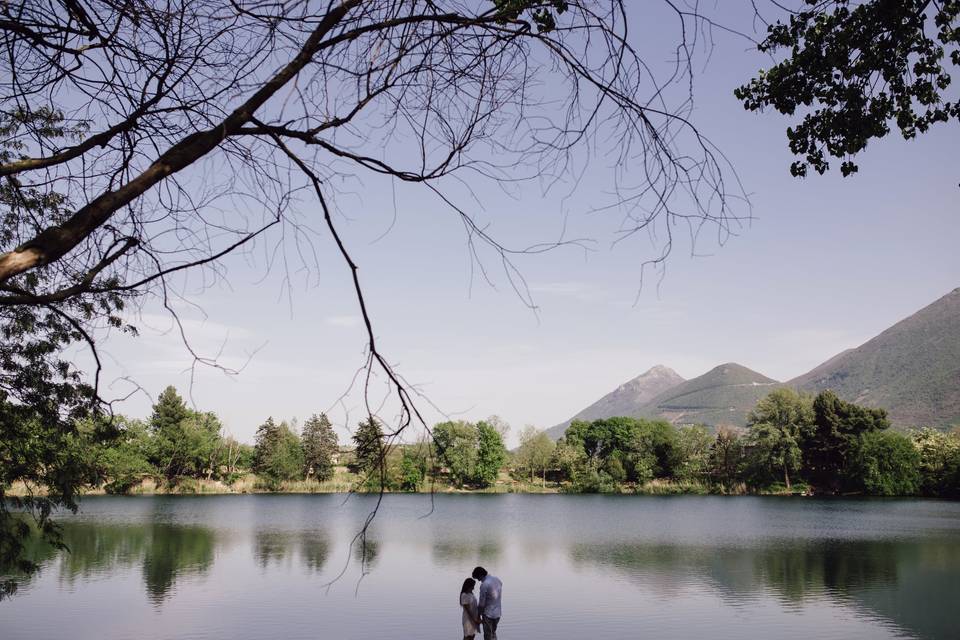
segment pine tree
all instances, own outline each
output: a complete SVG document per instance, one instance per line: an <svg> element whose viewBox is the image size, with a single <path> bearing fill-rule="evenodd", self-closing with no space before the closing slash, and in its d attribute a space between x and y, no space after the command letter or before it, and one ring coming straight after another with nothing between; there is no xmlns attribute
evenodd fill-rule
<svg viewBox="0 0 960 640"><path fill-rule="evenodd" d="M158 398L157 403L153 405L150 425L154 432L158 433L178 427L189 415L190 411L174 386L167 386Z"/></svg>
<svg viewBox="0 0 960 640"><path fill-rule="evenodd" d="M304 475L308 476L312 473L317 480L322 481L331 479L334 474L334 467L333 456L338 452L338 439L326 414L320 414L320 416L314 415L305 423L301 437L302 446L304 454Z"/></svg>
<svg viewBox="0 0 960 640"><path fill-rule="evenodd" d="M276 424L271 415L263 424L258 427L255 436L255 444L254 451L253 470L257 473L262 473L266 468L268 464L270 453L275 449L276 445L280 438L280 426Z"/></svg>
<svg viewBox="0 0 960 640"><path fill-rule="evenodd" d="M256 435L254 469L263 484L271 490L278 490L283 481L292 480L300 476L304 467L303 454L300 438L285 421L277 425L270 416L258 429Z"/></svg>
<svg viewBox="0 0 960 640"><path fill-rule="evenodd" d="M355 445L355 465L358 472L368 473L377 468L381 463L384 451L383 432L378 422L372 418L360 423L352 438Z"/></svg>
<svg viewBox="0 0 960 640"><path fill-rule="evenodd" d="M174 387L169 385L162 392L153 408L150 420L150 428L154 435L151 461L171 482L183 473L186 466L188 452L184 435L184 424L192 413Z"/></svg>

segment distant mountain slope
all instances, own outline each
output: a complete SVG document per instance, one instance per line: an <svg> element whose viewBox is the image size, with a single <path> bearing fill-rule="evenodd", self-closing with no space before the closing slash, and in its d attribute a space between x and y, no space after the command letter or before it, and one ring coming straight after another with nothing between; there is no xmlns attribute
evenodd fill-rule
<svg viewBox="0 0 960 640"><path fill-rule="evenodd" d="M644 405L661 393L684 382L684 378L671 369L662 365L657 365L639 376L623 384L584 409L568 420L547 430L548 435L555 440L562 436L572 420L592 420L615 416L635 416Z"/></svg>
<svg viewBox="0 0 960 640"><path fill-rule="evenodd" d="M858 348L845 351L807 373L787 382L789 386L811 392L832 389L844 399L869 406L887 408L895 426L931 426L943 428L960 424L960 287L930 305L894 325Z"/></svg>
<svg viewBox="0 0 960 640"><path fill-rule="evenodd" d="M781 383L736 363L725 363L698 377L671 388L650 401L640 412L642 416L665 419L676 424L703 424L711 426L743 426L746 421L746 415L760 399Z"/></svg>

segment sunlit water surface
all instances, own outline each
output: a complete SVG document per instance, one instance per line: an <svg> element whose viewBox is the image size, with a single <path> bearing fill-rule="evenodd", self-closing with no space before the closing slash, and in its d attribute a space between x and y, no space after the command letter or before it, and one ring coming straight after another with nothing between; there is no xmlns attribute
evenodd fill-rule
<svg viewBox="0 0 960 640"><path fill-rule="evenodd" d="M461 638L458 587L476 564L482 564L504 581L502 640L668 638L960 638L960 503L901 500L830 500L761 498L474 495L436 496L432 509L430 496L394 495L386 497L364 546L351 543L374 503L373 497L279 496L86 497L80 515L64 518L69 554L40 550L44 568L0 606L0 639L19 639L328 639L414 638L424 640Z"/></svg>

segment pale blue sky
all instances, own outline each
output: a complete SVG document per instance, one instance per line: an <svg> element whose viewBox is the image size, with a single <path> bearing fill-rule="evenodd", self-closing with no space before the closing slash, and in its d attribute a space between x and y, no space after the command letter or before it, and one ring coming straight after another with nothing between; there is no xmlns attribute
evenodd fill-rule
<svg viewBox="0 0 960 640"><path fill-rule="evenodd" d="M510 197L485 189L480 219L501 241L516 246L557 238L565 219L569 236L596 238L592 252L569 248L516 260L540 309L535 315L512 291L492 254L484 256L497 288L473 277L462 223L416 186L397 187L395 212L390 185L374 181L349 185L338 199L341 229L358 263L382 352L445 413L474 420L498 413L517 431L526 424L549 428L656 363L668 365L689 378L723 362L735 361L781 380L801 374L841 350L856 345L960 285L960 191L956 160L960 129L951 124L908 144L894 136L868 149L857 176L843 180L838 173L799 180L791 177L782 116L744 112L731 93L764 62L741 41L718 33L712 57L696 78L695 124L729 157L751 199L753 222L720 248L707 234L697 245L698 258L682 243L671 257L659 288L653 278L640 290L640 264L657 250L645 236L611 246L620 217L588 213L608 192L607 160L597 157L572 197L563 199L568 187L544 195L535 183L519 187ZM188 333L197 349L233 366L256 352L238 377L199 369L191 391L197 407L220 413L229 431L246 442L266 416L301 419L331 407L363 361L364 339L348 273L326 237L316 240L320 268L293 274L290 292L284 292L282 268L266 275L263 251L228 259L230 289L220 285L190 298L206 312L207 320L185 308ZM139 340L113 339L106 346L109 381L127 374L154 397L167 384L188 388L190 358L164 316L149 306L144 312ZM633 31L651 57L665 59L671 32L654 24ZM353 413L334 412L342 438L361 411L355 395L344 403ZM134 417L147 415L150 399L140 393L118 408ZM441 414L422 403L430 420ZM117 381L116 394L129 388Z"/></svg>

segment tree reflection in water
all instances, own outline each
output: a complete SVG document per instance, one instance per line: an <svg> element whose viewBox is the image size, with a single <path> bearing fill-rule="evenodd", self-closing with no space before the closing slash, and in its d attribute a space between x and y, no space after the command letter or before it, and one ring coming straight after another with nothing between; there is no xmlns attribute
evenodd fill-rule
<svg viewBox="0 0 960 640"><path fill-rule="evenodd" d="M57 566L59 582L69 585L137 566L141 567L148 598L155 604L162 603L174 586L178 578L189 575L203 576L213 564L216 536L212 529L199 526L182 526L158 523L146 525L117 525L94 523L69 522L62 525L63 537L67 550L61 551L34 538L27 552L29 558L41 566L41 573ZM38 574L32 576L14 576L14 580L22 586Z"/></svg>
<svg viewBox="0 0 960 640"><path fill-rule="evenodd" d="M355 541L353 545L353 552L354 560L360 565L362 574L367 574L376 566L381 550L381 544L379 540L372 531L368 531L365 535L359 536Z"/></svg>
<svg viewBox="0 0 960 640"><path fill-rule="evenodd" d="M431 553L433 564L437 566L464 568L471 568L479 564L497 565L501 559L502 551L502 546L499 540L491 538L470 539L466 538L451 539L437 537L431 547Z"/></svg>
<svg viewBox="0 0 960 640"><path fill-rule="evenodd" d="M792 540L753 547L703 547L678 545L624 544L603 545L575 544L570 549L570 557L575 566L597 565L616 571L638 586L651 589L665 597L676 595L692 581L709 583L732 606L745 606L771 592L777 595L786 606L799 607L816 600L853 607L922 637L950 637L956 626L949 616L917 614L924 611L949 612L960 599L960 584L954 579L960 569L960 543L956 539L926 540L920 541L827 540L803 543Z"/></svg>
<svg viewBox="0 0 960 640"><path fill-rule="evenodd" d="M204 575L212 565L216 541L214 531L205 527L162 524L154 524L149 527L150 532L149 539L143 558L143 575L149 598L156 604L160 604L169 593L178 577L189 575Z"/></svg>
<svg viewBox="0 0 960 640"><path fill-rule="evenodd" d="M300 541L300 557L303 564L309 571L316 573L321 573L328 559L332 545L330 538L326 531L322 530L310 530L301 532Z"/></svg>
<svg viewBox="0 0 960 640"><path fill-rule="evenodd" d="M254 538L253 554L258 565L264 570L272 564L281 565L284 559L292 556L293 546L295 542L294 534L288 531L265 529L255 531Z"/></svg>

